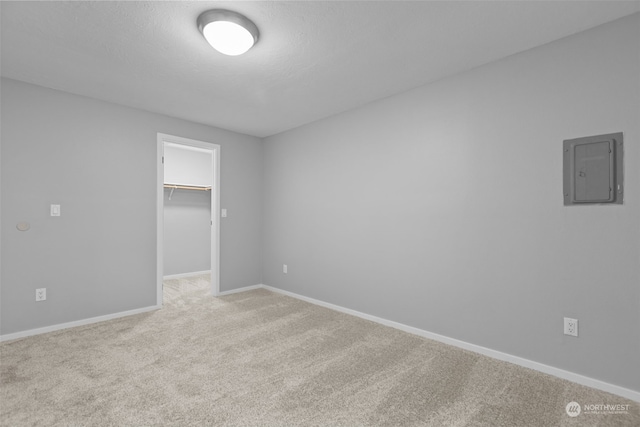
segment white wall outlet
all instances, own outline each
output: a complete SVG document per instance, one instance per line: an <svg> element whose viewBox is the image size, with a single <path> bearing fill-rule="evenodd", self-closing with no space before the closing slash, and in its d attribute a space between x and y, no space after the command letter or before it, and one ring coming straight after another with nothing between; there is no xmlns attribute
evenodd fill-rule
<svg viewBox="0 0 640 427"><path fill-rule="evenodd" d="M288 266L285 264L283 264L283 273L286 274L288 273Z"/></svg>
<svg viewBox="0 0 640 427"><path fill-rule="evenodd" d="M46 300L46 288L38 288L40 289L36 289L36 301L42 301Z"/></svg>
<svg viewBox="0 0 640 427"><path fill-rule="evenodd" d="M576 319L569 318L565 317L564 320L564 334L566 335L578 337L578 320Z"/></svg>
<svg viewBox="0 0 640 427"><path fill-rule="evenodd" d="M61 208L59 204L51 204L50 207L50 216L55 217L59 217L61 214Z"/></svg>

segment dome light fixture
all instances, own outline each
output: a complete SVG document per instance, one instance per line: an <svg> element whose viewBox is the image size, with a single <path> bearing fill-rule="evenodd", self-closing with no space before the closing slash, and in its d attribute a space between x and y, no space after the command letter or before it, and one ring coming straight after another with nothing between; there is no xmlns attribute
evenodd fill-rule
<svg viewBox="0 0 640 427"><path fill-rule="evenodd" d="M221 9L215 9L203 12L198 18L197 21L198 28L210 45L218 51L226 55L234 56L240 55L246 52L258 41L259 33L257 26L251 20L240 14L232 11Z"/></svg>

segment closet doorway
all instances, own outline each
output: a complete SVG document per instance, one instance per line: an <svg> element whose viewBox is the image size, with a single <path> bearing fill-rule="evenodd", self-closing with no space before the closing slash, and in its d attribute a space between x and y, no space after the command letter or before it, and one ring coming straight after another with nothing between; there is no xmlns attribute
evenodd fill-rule
<svg viewBox="0 0 640 427"><path fill-rule="evenodd" d="M211 294L220 295L219 285L220 173L220 145L164 134L158 133L157 140L157 306L163 306L163 279L185 277L193 275L210 274Z"/></svg>

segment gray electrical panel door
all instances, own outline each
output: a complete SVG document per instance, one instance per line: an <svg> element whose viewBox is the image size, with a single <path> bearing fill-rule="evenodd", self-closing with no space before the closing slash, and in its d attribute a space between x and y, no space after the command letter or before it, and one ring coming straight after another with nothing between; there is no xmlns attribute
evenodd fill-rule
<svg viewBox="0 0 640 427"><path fill-rule="evenodd" d="M563 180L564 200L564 205L581 204L603 204L610 203L621 204L623 197L622 157L623 153L622 140L622 133L615 133L567 140L563 141L564 159L564 176Z"/></svg>

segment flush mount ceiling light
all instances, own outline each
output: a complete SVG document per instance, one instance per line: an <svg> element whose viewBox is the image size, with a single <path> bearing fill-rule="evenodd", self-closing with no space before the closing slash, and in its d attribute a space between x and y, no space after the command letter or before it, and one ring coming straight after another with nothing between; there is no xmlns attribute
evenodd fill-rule
<svg viewBox="0 0 640 427"><path fill-rule="evenodd" d="M198 17L197 22L200 31L211 46L218 51L226 55L235 56L243 54L251 48L258 40L259 32L257 27L254 23L244 16L238 13L232 11L220 9L205 11Z"/></svg>

